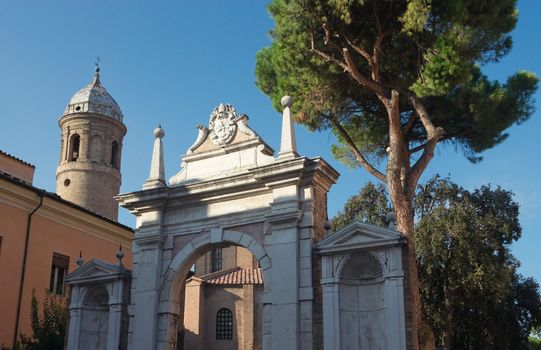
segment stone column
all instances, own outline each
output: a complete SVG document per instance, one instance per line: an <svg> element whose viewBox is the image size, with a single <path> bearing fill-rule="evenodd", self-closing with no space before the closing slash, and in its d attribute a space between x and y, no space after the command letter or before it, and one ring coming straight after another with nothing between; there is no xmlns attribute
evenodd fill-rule
<svg viewBox="0 0 541 350"><path fill-rule="evenodd" d="M271 349L288 350L297 350L299 346L299 241L298 225L303 213L298 209L298 202L297 185L291 185L273 189L274 201L271 206L271 214L266 217L271 226L271 235L267 239L267 247L272 259L271 280L271 319L270 323L271 329Z"/></svg>
<svg viewBox="0 0 541 350"><path fill-rule="evenodd" d="M324 350L337 350L341 349L340 344L340 314L339 291L339 286L338 279L331 278L327 278L321 280L323 291L323 318L324 340ZM325 257L324 259L333 259Z"/></svg>
<svg viewBox="0 0 541 350"><path fill-rule="evenodd" d="M89 157L90 149L90 132L88 126L83 129L79 132L80 137L79 152L79 156L80 160L85 161L87 161Z"/></svg>
<svg viewBox="0 0 541 350"><path fill-rule="evenodd" d="M133 324L132 331L131 348L135 350L149 350L156 349L158 325L158 306L160 294L161 261L162 251L162 245L164 238L160 231L160 225L150 225L141 227L137 231L133 246L135 254L133 255L134 265L134 275L138 277L133 280L132 299L133 310L136 317L132 318Z"/></svg>
<svg viewBox="0 0 541 350"><path fill-rule="evenodd" d="M79 345L81 329L82 315L83 311L80 304L81 302L80 297L81 291L81 287L77 286L71 286L71 300L69 308L69 314L70 314L68 335L67 344L67 349L77 349Z"/></svg>
<svg viewBox="0 0 541 350"><path fill-rule="evenodd" d="M242 316L243 323L242 332L244 336L243 343L243 349L254 349L254 330L256 329L257 325L254 324L254 285L243 285L243 318Z"/></svg>
<svg viewBox="0 0 541 350"><path fill-rule="evenodd" d="M121 333L122 317L123 297L123 289L124 285L122 279L117 281L113 282L109 289L110 296L109 297L109 312L108 327L107 350L118 350L119 348Z"/></svg>
<svg viewBox="0 0 541 350"><path fill-rule="evenodd" d="M384 285L385 301L385 317L387 345L389 349L406 350L405 320L404 297L404 272L400 267L402 259L401 255L400 248L395 247L388 250L387 258L389 258L388 263L389 268L386 272Z"/></svg>

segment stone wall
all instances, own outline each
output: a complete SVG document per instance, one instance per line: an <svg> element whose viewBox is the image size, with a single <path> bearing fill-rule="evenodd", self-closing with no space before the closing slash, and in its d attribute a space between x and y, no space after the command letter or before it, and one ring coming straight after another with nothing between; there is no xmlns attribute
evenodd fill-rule
<svg viewBox="0 0 541 350"><path fill-rule="evenodd" d="M323 349L323 309L322 288L320 282L322 276L321 267L322 262L320 256L316 254L312 254L312 278L314 282L313 289L313 306L312 310L313 318L313 349ZM313 244L314 246L325 236L325 223L327 219L327 195L325 190L316 187L314 191L314 205L313 209L314 221L314 231Z"/></svg>

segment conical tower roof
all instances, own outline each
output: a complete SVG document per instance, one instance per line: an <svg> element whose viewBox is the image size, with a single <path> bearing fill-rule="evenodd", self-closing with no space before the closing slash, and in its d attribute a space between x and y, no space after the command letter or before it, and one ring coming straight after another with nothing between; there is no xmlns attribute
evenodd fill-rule
<svg viewBox="0 0 541 350"><path fill-rule="evenodd" d="M121 109L114 99L101 84L100 79L100 68L97 66L92 82L75 93L71 99L63 114L65 116L74 113L84 113L84 112L100 114L117 120L122 122L123 116Z"/></svg>

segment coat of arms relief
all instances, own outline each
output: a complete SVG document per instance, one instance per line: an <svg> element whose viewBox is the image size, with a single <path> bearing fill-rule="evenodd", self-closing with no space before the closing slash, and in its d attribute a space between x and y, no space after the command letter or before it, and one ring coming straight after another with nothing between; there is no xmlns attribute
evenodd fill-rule
<svg viewBox="0 0 541 350"><path fill-rule="evenodd" d="M209 136L211 141L215 146L223 147L232 142L238 129L241 132L252 137L259 137L252 129L250 129L247 124L248 116L244 114L238 116L234 107L230 104L225 104L221 103L210 113L209 127L207 128L201 125L198 125L199 133L197 138L193 145L188 149L187 154L193 153L197 148L203 144Z"/></svg>
<svg viewBox="0 0 541 350"><path fill-rule="evenodd" d="M220 146L228 144L234 137L237 127L235 121L237 117L235 108L229 104L224 104L222 103L214 109L210 115L209 127L211 140L215 145Z"/></svg>

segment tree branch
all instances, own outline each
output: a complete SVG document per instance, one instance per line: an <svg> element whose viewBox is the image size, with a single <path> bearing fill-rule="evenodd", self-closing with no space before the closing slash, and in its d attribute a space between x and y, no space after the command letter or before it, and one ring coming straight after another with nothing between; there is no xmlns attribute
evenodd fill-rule
<svg viewBox="0 0 541 350"><path fill-rule="evenodd" d="M366 77L359 72L347 48L343 48L342 53L345 61L348 67L348 70L355 80L360 84L366 87L372 91L376 94L386 99L390 98L388 91L380 84L372 80L367 79Z"/></svg>
<svg viewBox="0 0 541 350"><path fill-rule="evenodd" d="M371 68L372 68L373 63L374 63L371 56L367 51L360 47L354 44L345 33L341 35L344 36L345 39L348 44L358 53L367 60L367 61Z"/></svg>
<svg viewBox="0 0 541 350"><path fill-rule="evenodd" d="M409 98L412 104L423 125L427 131L429 141L435 137L441 137L443 133L443 129L440 127L436 128L433 124L425 107L421 100L410 93Z"/></svg>
<svg viewBox="0 0 541 350"><path fill-rule="evenodd" d="M336 129L340 135L346 142L346 143L355 156L356 160L372 175L384 183L386 180L386 175L376 169L373 165L369 163L359 150L350 136L337 119L333 116L328 118Z"/></svg>
<svg viewBox="0 0 541 350"><path fill-rule="evenodd" d="M345 70L343 71L349 71L349 69L348 65L332 56L326 53L315 48L314 36L312 32L311 34L311 51L317 54L321 57L327 61L331 61L333 62L339 66Z"/></svg>
<svg viewBox="0 0 541 350"><path fill-rule="evenodd" d="M406 124L402 126L402 133L405 135L410 131L418 117L416 113L412 113Z"/></svg>
<svg viewBox="0 0 541 350"><path fill-rule="evenodd" d="M423 147L423 152L421 156L410 170L408 178L408 187L413 191L421 175L434 155L434 151L437 143L443 135L443 128L434 126L423 103L415 96L410 95L410 100L421 121L427 132L427 141Z"/></svg>

